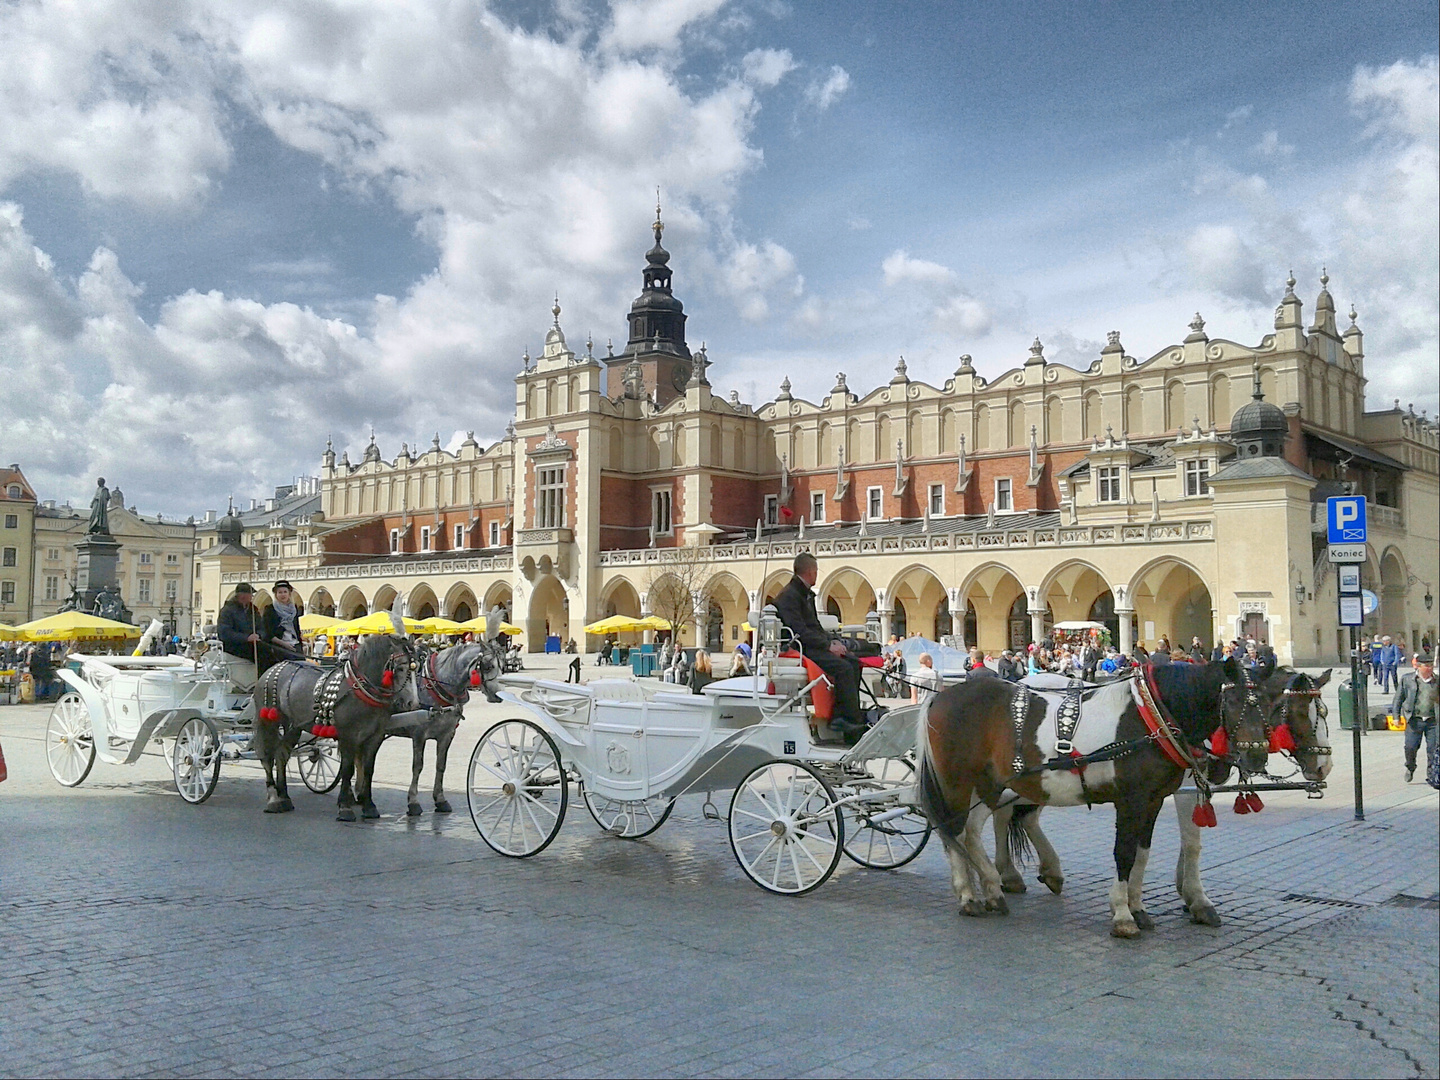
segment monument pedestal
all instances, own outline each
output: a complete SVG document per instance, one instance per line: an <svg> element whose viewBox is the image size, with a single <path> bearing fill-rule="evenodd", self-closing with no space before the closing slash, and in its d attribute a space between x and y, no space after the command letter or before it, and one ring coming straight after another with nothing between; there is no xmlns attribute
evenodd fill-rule
<svg viewBox="0 0 1440 1080"><path fill-rule="evenodd" d="M77 561L76 588L80 595L79 610L89 613L95 612L97 599L105 594L109 603L102 601L102 607L112 607L118 600L121 613L108 616L119 621L130 622L131 614L123 605L120 595L117 570L120 543L108 534L95 533L87 535L76 543Z"/></svg>

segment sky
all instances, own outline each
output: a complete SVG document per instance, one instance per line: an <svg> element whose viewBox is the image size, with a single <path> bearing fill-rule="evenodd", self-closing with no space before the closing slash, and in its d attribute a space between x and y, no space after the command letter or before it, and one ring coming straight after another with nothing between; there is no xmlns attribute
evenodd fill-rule
<svg viewBox="0 0 1440 1080"><path fill-rule="evenodd" d="M522 352L539 350L557 294L570 344L626 340L625 313L638 290L658 186L691 347L707 343L715 389L761 404L788 374L797 397L819 400L841 370L859 392L886 380L902 355L912 378L940 385L966 353L988 378L1021 364L1038 335L1050 361L1087 366L1112 330L1142 359L1182 339L1198 310L1211 336L1257 344L1293 270L1309 321L1323 266L1342 315L1353 302L1365 335L1369 407L1440 411L1440 110L1440 4L901 3L780 0L243 0L14 1L0 5L0 460L19 462L42 498L87 502L99 474L143 511L182 517L257 497L317 469L327 438L357 459L374 428L382 452L503 434Z"/></svg>

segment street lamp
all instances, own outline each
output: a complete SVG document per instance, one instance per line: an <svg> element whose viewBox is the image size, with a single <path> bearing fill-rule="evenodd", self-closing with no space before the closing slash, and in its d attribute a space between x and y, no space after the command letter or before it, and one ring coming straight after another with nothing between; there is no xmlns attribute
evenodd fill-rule
<svg viewBox="0 0 1440 1080"><path fill-rule="evenodd" d="M1426 611L1428 612L1432 610L1434 602L1434 597L1431 592L1431 588L1428 582L1426 588L1426 592L1423 601Z"/></svg>
<svg viewBox="0 0 1440 1080"><path fill-rule="evenodd" d="M1303 582L1297 581L1294 587L1297 604L1304 604L1306 597L1306 590Z"/></svg>

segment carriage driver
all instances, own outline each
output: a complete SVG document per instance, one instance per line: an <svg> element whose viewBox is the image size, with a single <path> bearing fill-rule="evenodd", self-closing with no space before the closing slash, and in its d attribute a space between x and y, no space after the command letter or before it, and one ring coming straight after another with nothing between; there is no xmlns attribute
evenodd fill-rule
<svg viewBox="0 0 1440 1080"><path fill-rule="evenodd" d="M814 588L818 575L818 563L810 552L802 552L794 558L792 579L776 597L774 603L777 615L798 641L806 657L823 671L834 685L834 715L830 721L830 726L848 736L863 733L864 725L859 695L861 664L841 640L832 638L821 626L817 612Z"/></svg>
<svg viewBox="0 0 1440 1080"><path fill-rule="evenodd" d="M236 586L235 594L220 610L215 628L225 656L230 683L236 691L247 692L253 691L258 674L257 668L263 643L264 621L253 603L254 588L246 581Z"/></svg>

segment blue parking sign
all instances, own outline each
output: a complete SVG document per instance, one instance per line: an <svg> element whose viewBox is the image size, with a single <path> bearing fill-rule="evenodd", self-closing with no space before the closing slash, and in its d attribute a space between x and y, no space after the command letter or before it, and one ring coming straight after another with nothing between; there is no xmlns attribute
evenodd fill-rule
<svg viewBox="0 0 1440 1080"><path fill-rule="evenodd" d="M1328 544L1366 543L1367 536L1366 500L1364 496L1345 496L1327 498L1327 512Z"/></svg>

